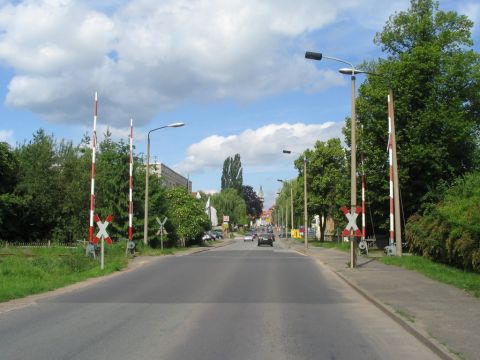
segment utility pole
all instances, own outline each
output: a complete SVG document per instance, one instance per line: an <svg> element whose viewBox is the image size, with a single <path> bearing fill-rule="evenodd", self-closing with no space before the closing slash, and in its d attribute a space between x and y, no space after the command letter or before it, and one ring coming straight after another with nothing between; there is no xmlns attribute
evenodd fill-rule
<svg viewBox="0 0 480 360"><path fill-rule="evenodd" d="M308 224L307 203L307 159L305 155L304 158L304 230L305 244L305 248L308 248Z"/></svg>

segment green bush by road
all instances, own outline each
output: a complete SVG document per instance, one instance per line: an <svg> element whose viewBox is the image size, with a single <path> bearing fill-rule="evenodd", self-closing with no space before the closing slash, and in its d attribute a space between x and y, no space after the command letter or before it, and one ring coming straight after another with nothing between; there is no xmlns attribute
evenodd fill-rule
<svg viewBox="0 0 480 360"><path fill-rule="evenodd" d="M458 267L465 270L480 272L480 215L477 207L480 202L480 173L476 172L466 176L445 192L442 200L428 208L423 215L414 215L408 221L406 228L406 236L413 252L438 262Z"/></svg>

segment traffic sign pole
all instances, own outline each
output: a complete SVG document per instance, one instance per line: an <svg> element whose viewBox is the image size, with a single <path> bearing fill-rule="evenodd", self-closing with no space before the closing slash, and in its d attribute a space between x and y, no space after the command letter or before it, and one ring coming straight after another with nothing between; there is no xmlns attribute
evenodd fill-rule
<svg viewBox="0 0 480 360"><path fill-rule="evenodd" d="M104 268L104 239L102 235L101 240L101 270L105 269Z"/></svg>

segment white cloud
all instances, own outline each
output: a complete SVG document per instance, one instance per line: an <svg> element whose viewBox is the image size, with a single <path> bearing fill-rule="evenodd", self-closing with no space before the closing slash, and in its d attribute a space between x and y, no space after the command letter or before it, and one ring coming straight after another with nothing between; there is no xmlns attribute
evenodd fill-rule
<svg viewBox="0 0 480 360"><path fill-rule="evenodd" d="M0 142L6 142L13 146L14 143L14 132L11 130L0 130Z"/></svg>
<svg viewBox="0 0 480 360"><path fill-rule="evenodd" d="M225 159L238 153L240 154L243 167L263 166L270 164L275 160L286 159L286 155L282 154L282 150L287 148L298 154L308 147L312 147L317 140L324 141L333 137L340 137L342 124L333 122L328 122L320 125L313 124L309 125L300 123L292 124L285 123L281 124L269 124L254 130L248 129L238 135L224 136L213 135L206 138L197 143L190 145L187 150L185 159L173 167L181 173L196 173L203 172L212 168L221 168Z"/></svg>
<svg viewBox="0 0 480 360"><path fill-rule="evenodd" d="M0 5L0 61L16 73L9 84L6 105L29 110L55 122L72 122L88 124L91 118L91 105L94 91L100 91L100 117L113 126L123 126L124 120L134 116L139 126L143 125L159 111L168 109L182 102L194 100L210 101L219 99L232 98L242 101L251 101L274 94L297 89L317 91L339 83L340 77L303 59L304 44L313 38L312 31L322 29L341 17L354 18L366 2L358 0L306 0L295 2L288 0L229 0L167 0L160 2L153 0L131 0L125 4L116 0L109 0L104 7L92 1L56 0L27 0ZM372 0L367 3L377 11L368 18L373 18L381 9L390 8L380 0Z"/></svg>

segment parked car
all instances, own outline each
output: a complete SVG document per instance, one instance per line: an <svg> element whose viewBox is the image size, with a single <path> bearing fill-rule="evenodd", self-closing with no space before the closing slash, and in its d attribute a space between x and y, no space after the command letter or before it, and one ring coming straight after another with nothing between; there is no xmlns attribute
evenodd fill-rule
<svg viewBox="0 0 480 360"><path fill-rule="evenodd" d="M206 231L202 237L202 240L206 241L206 240L210 241L212 240L216 240L218 238L216 234L210 231Z"/></svg>
<svg viewBox="0 0 480 360"><path fill-rule="evenodd" d="M257 238L257 244L258 246L265 245L269 245L273 247L273 236L272 234L264 233L263 234L259 234Z"/></svg>
<svg viewBox="0 0 480 360"><path fill-rule="evenodd" d="M223 239L223 233L219 230L212 230L211 232L216 235L216 238L219 239Z"/></svg>

